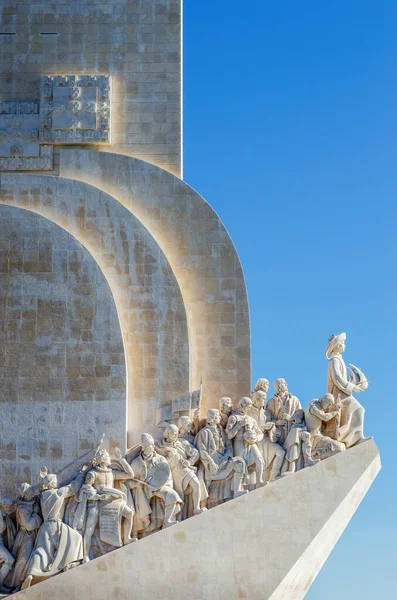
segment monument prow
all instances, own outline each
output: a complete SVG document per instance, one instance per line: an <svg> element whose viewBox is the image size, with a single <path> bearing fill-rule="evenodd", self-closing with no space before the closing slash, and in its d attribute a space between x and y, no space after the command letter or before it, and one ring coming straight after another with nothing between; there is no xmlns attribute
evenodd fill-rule
<svg viewBox="0 0 397 600"><path fill-rule="evenodd" d="M373 440L368 440L350 449L322 461L315 465L228 502L202 514L107 554L77 568L18 593L17 599L36 600L59 597L65 600L74 600L83 593L86 600L146 598L158 598L178 600L189 596L190 600L239 600L246 598L253 600L300 600L304 596L374 480L381 467L379 452Z"/></svg>

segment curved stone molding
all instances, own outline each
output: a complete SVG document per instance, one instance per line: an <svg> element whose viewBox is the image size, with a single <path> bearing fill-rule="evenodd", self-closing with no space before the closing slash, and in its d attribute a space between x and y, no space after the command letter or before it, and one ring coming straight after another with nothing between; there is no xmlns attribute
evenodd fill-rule
<svg viewBox="0 0 397 600"><path fill-rule="evenodd" d="M167 257L179 284L187 311L191 360L191 389L198 388L202 377L204 388L203 404L206 409L217 404L220 395L232 395L234 400L250 393L250 327L246 287L240 261L231 239L219 217L207 202L188 185L168 172L137 159L112 153L70 149L63 149L61 153L61 175L89 183L110 194L133 213L151 233Z"/></svg>
<svg viewBox="0 0 397 600"><path fill-rule="evenodd" d="M59 225L81 242L93 256L106 278L111 289L119 316L124 345L115 344L113 351L117 358L125 351L128 377L128 408L127 429L132 441L143 430L153 431L156 411L165 401L186 391L189 385L189 357L188 336L185 309L179 288L169 263L150 234L134 216L112 197L99 190L81 182L43 175L10 175L1 175L0 203L22 207L39 214Z"/></svg>
<svg viewBox="0 0 397 600"><path fill-rule="evenodd" d="M0 475L2 493L7 493L14 497L19 479L32 480L42 464L49 464L64 478L76 469L76 459L85 454L91 455L104 431L108 433L109 444L113 446L125 445L126 429L126 373L118 315L107 281L90 253L68 233L47 219L20 208L0 205L0 404L1 408ZM121 348L116 356L113 352L114 346Z"/></svg>

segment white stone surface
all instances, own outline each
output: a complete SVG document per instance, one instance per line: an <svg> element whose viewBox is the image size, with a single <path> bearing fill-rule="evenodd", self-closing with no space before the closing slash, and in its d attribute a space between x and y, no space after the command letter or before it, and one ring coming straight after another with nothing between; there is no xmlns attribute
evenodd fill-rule
<svg viewBox="0 0 397 600"><path fill-rule="evenodd" d="M122 335L116 308L109 286L97 263L84 246L58 225L28 210L4 205L0 203L0 484L1 492L14 496L18 484L24 481L35 482L41 467L46 465L60 473L61 481L77 468L81 455L91 455L104 431L110 445L124 447L126 442L126 371ZM122 348L118 355L113 351L118 347Z"/></svg>
<svg viewBox="0 0 397 600"><path fill-rule="evenodd" d="M93 144L110 143L110 82L108 76L72 75L68 76L41 76L40 123L40 142L59 144Z"/></svg>
<svg viewBox="0 0 397 600"><path fill-rule="evenodd" d="M182 169L182 0L59 0L55 2L36 0L1 0L0 5L1 34L0 39L0 72L1 76L0 101L28 100L37 102L40 97L40 81L42 76L85 75L89 74L110 76L112 82L111 115L111 151L139 157L180 176ZM59 137L69 143L76 133L57 128L57 134L48 136L57 142ZM54 165L56 170L59 164L59 146L54 146ZM89 141L99 147L101 138Z"/></svg>
<svg viewBox="0 0 397 600"><path fill-rule="evenodd" d="M133 598L175 600L240 600L246 598L252 600L301 600L369 488L380 468L380 459L375 443L370 439L356 447L321 462L315 466L278 481L139 541L19 593L16 598L34 600L46 600L59 597L63 600L74 600L84 594L85 600L125 600Z"/></svg>
<svg viewBox="0 0 397 600"><path fill-rule="evenodd" d="M119 318L123 339L117 344L110 344L110 350L114 356L110 366L123 363L126 355L128 385L127 416L127 430L131 437L130 445L135 444L143 430L154 432L156 411L165 401L189 389L189 356L187 322L185 308L178 284L167 259L150 234L130 212L112 197L91 186L78 182L52 176L17 174L1 175L0 203L21 207L45 217L60 226L87 248L105 277L112 292Z"/></svg>
<svg viewBox="0 0 397 600"><path fill-rule="evenodd" d="M188 323L191 368L190 373L190 391L198 389L203 380L203 417L207 409L217 406L221 395L230 396L235 404L243 396L249 395L251 391L250 330L248 301L245 281L239 257L230 236L218 215L205 199L183 181L155 166L134 158L105 152L64 148L61 152L61 176L85 182L111 195L136 216L152 235L166 256L178 282L185 305Z"/></svg>

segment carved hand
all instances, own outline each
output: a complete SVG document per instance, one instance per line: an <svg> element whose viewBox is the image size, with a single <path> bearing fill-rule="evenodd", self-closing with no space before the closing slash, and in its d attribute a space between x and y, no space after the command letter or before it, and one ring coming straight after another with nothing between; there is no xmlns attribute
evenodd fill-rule
<svg viewBox="0 0 397 600"><path fill-rule="evenodd" d="M226 458L222 460L219 466L219 470L225 469L228 464L229 460L230 459Z"/></svg>
<svg viewBox="0 0 397 600"><path fill-rule="evenodd" d="M211 474L216 474L218 471L218 466L215 462L215 461L211 459L208 466Z"/></svg>

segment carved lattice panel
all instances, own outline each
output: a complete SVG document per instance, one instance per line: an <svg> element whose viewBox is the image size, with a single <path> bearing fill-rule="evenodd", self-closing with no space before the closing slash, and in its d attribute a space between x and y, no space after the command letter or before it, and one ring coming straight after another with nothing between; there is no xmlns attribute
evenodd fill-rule
<svg viewBox="0 0 397 600"><path fill-rule="evenodd" d="M51 170L53 165L52 158L52 146L40 146L39 141L39 106L37 102L2 102L0 105L0 171L33 170Z"/></svg>
<svg viewBox="0 0 397 600"><path fill-rule="evenodd" d="M42 76L41 81L40 120L40 143L65 144L106 144L110 143L110 89L108 76L72 76Z"/></svg>

